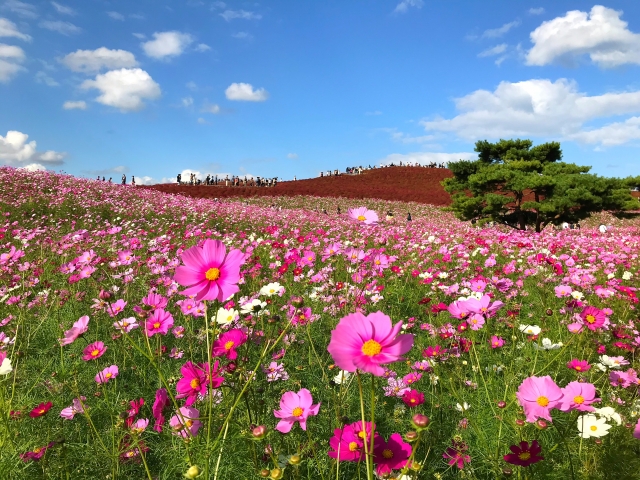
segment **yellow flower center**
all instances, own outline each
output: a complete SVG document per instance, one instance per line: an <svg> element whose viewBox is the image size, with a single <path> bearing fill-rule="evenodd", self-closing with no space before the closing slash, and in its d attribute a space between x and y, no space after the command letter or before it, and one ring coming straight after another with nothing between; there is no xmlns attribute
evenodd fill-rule
<svg viewBox="0 0 640 480"><path fill-rule="evenodd" d="M210 268L205 274L206 279L210 281L214 281L218 279L220 276L220 270L217 268Z"/></svg>
<svg viewBox="0 0 640 480"><path fill-rule="evenodd" d="M200 382L198 378L195 378L191 380L190 385L192 389L196 389L200 387Z"/></svg>
<svg viewBox="0 0 640 480"><path fill-rule="evenodd" d="M154 328L156 329L160 328L161 325L160 322L156 321L153 325Z"/></svg>
<svg viewBox="0 0 640 480"><path fill-rule="evenodd" d="M34 449L34 453L37 454L43 449L39 447L38 447Z"/></svg>
<svg viewBox="0 0 640 480"><path fill-rule="evenodd" d="M193 420L189 419L186 419L185 422L185 424L187 428L191 428L191 427L193 424L194 423Z"/></svg>
<svg viewBox="0 0 640 480"><path fill-rule="evenodd" d="M540 396L536 401L539 406L546 407L549 403L549 402L548 398L544 396Z"/></svg>
<svg viewBox="0 0 640 480"><path fill-rule="evenodd" d="M232 341L227 341L224 346L225 350L229 350L233 348L234 344L234 342Z"/></svg>
<svg viewBox="0 0 640 480"><path fill-rule="evenodd" d="M107 373L105 376L106 378L110 378L112 377L112 373Z"/></svg>
<svg viewBox="0 0 640 480"><path fill-rule="evenodd" d="M575 366L575 370L577 371L581 371L582 369L582 367L578 365L579 366Z"/></svg>
<svg viewBox="0 0 640 480"><path fill-rule="evenodd" d="M371 357L380 353L382 349L382 345L375 340L371 339L366 341L363 345L361 350L364 355Z"/></svg>
<svg viewBox="0 0 640 480"><path fill-rule="evenodd" d="M366 220L365 216L361 215L357 217L357 220L361 221L365 221Z"/></svg>
<svg viewBox="0 0 640 480"><path fill-rule="evenodd" d="M365 439L366 437L366 433L365 431L361 431L357 434L359 438Z"/></svg>
<svg viewBox="0 0 640 480"><path fill-rule="evenodd" d="M353 441L354 442L350 442L348 447L349 449L349 451L353 452L359 450L359 446L358 446L357 442Z"/></svg>
<svg viewBox="0 0 640 480"><path fill-rule="evenodd" d="M382 453L382 455L385 459L389 459L393 458L393 452L389 449L384 449Z"/></svg>
<svg viewBox="0 0 640 480"><path fill-rule="evenodd" d="M292 414L292 415L296 417L300 417L303 413L303 409L301 407L297 407L293 409Z"/></svg>
<svg viewBox="0 0 640 480"><path fill-rule="evenodd" d="M99 355L100 353L101 352L97 349L95 349L91 352L91 356L95 357Z"/></svg>
<svg viewBox="0 0 640 480"><path fill-rule="evenodd" d="M596 425L592 425L590 428L591 431L595 431L597 430L597 426Z"/></svg>
<svg viewBox="0 0 640 480"><path fill-rule="evenodd" d="M583 396L579 395L575 397L574 398L574 403L577 404L583 404L585 400Z"/></svg>
<svg viewBox="0 0 640 480"><path fill-rule="evenodd" d="M589 314L587 314L585 319L588 323L593 324L596 320L596 319L593 315Z"/></svg>
<svg viewBox="0 0 640 480"><path fill-rule="evenodd" d="M530 459L531 455L529 452L523 452L519 454L518 453L518 458L525 461Z"/></svg>

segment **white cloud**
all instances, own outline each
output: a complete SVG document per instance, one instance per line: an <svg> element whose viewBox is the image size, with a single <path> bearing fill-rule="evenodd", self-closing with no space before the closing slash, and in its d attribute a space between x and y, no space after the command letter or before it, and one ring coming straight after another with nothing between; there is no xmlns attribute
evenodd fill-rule
<svg viewBox="0 0 640 480"><path fill-rule="evenodd" d="M49 76L46 72L42 71L38 71L35 76L35 79L37 83L39 83L44 84L50 87L55 87L60 85L56 80Z"/></svg>
<svg viewBox="0 0 640 480"><path fill-rule="evenodd" d="M18 131L8 131L5 137L0 136L0 164L8 165L17 167L34 168L38 164L43 170L45 165L58 165L63 163L66 153L49 150L45 152L38 152L36 141L32 141L28 142L28 135Z"/></svg>
<svg viewBox="0 0 640 480"><path fill-rule="evenodd" d="M251 40L253 37L250 33L241 31L242 32L238 32L231 35L234 38L240 39Z"/></svg>
<svg viewBox="0 0 640 480"><path fill-rule="evenodd" d="M396 7L394 10L394 13L406 13L410 7L414 7L420 9L424 4L424 0L402 0Z"/></svg>
<svg viewBox="0 0 640 480"><path fill-rule="evenodd" d="M268 92L263 88L254 90L251 84L245 83L233 83L225 90L226 98L230 100L245 101L265 101L269 96Z"/></svg>
<svg viewBox="0 0 640 480"><path fill-rule="evenodd" d="M84 110L88 107L85 101L65 101L63 105L63 109L67 110L71 110L75 109Z"/></svg>
<svg viewBox="0 0 640 480"><path fill-rule="evenodd" d="M31 172L38 171L45 171L46 169L47 168L43 165L38 163L32 163L20 168Z"/></svg>
<svg viewBox="0 0 640 480"><path fill-rule="evenodd" d="M5 83L9 82L15 75L21 71L26 70L19 63L23 61L25 57L24 52L20 47L10 45L0 44L0 82Z"/></svg>
<svg viewBox="0 0 640 480"><path fill-rule="evenodd" d="M201 111L206 113L219 114L221 111L220 106L216 104L210 104L206 103L203 107Z"/></svg>
<svg viewBox="0 0 640 480"><path fill-rule="evenodd" d="M187 88L193 91L197 90L197 86L195 82L191 81L188 81L186 85Z"/></svg>
<svg viewBox="0 0 640 480"><path fill-rule="evenodd" d="M427 131L452 132L464 139L524 137L545 137L571 139L588 143L593 142L605 143L604 134L615 130L619 140L626 138L637 128L632 118L626 122L610 124L595 130L590 130L585 124L591 121L620 115L640 113L640 90L620 93L607 93L600 95L589 96L579 91L575 82L562 79L552 82L547 79L536 79L513 83L504 81L492 92L485 90L479 90L455 100L458 115L450 119L438 119L420 122Z"/></svg>
<svg viewBox="0 0 640 480"><path fill-rule="evenodd" d="M528 11L529 14L534 15L540 15L544 13L545 11L546 10L542 7L537 7L539 8L530 8Z"/></svg>
<svg viewBox="0 0 640 480"><path fill-rule="evenodd" d="M466 160L472 160L477 158L477 153L469 152L452 153L432 152L413 152L415 153L401 154L391 154L377 162L381 165L387 165L393 163L397 166L401 160L403 164L408 162L413 163L417 162L422 165L428 164L432 162L441 163L446 163L455 162L461 159Z"/></svg>
<svg viewBox="0 0 640 480"><path fill-rule="evenodd" d="M124 15L121 14L121 13L113 11L108 11L107 14L111 19L119 21L124 21L125 19Z"/></svg>
<svg viewBox="0 0 640 480"><path fill-rule="evenodd" d="M226 8L226 3L222 1L214 1L212 5L212 9L222 9Z"/></svg>
<svg viewBox="0 0 640 480"><path fill-rule="evenodd" d="M534 45L528 53L526 59L526 64L540 66L550 64L556 60L565 61L587 54L593 62L604 68L613 67L629 63L640 64L640 34L634 33L627 28L628 24L620 19L622 12L597 5L589 13L576 10L567 12L564 17L558 17L543 23L530 34L531 41Z"/></svg>
<svg viewBox="0 0 640 480"><path fill-rule="evenodd" d="M195 50L199 52L204 52L212 49L211 48L211 47L203 43L199 43L195 49Z"/></svg>
<svg viewBox="0 0 640 480"><path fill-rule="evenodd" d="M70 22L60 21L47 21L39 22L39 26L48 30L56 32L67 36L80 33L83 30Z"/></svg>
<svg viewBox="0 0 640 480"><path fill-rule="evenodd" d="M72 71L86 73L93 73L98 72L104 68L109 70L113 69L134 67L138 65L134 55L130 52L123 50L110 50L105 47L101 47L95 50L78 50L63 57L60 61Z"/></svg>
<svg viewBox="0 0 640 480"><path fill-rule="evenodd" d="M86 89L96 88L102 93L96 99L97 102L120 109L123 112L140 110L145 106L143 101L156 99L161 96L161 91L160 87L151 77L147 72L138 68L130 69L122 69L109 71L104 74L98 74L94 80L86 80L81 84L81 88Z"/></svg>
<svg viewBox="0 0 640 480"><path fill-rule="evenodd" d="M30 41L31 37L18 31L16 24L5 18L0 18L0 37L15 37L26 41Z"/></svg>
<svg viewBox="0 0 640 480"><path fill-rule="evenodd" d="M503 43L490 48L483 51L478 54L478 57L485 57L498 55L504 52L507 48L507 44Z"/></svg>
<svg viewBox="0 0 640 480"><path fill-rule="evenodd" d="M152 177L148 176L143 176L139 177L136 177L136 185L148 185L155 184L156 182Z"/></svg>
<svg viewBox="0 0 640 480"><path fill-rule="evenodd" d="M507 23L498 28L494 29L490 29L483 32L482 38L496 38L500 37L516 26L520 25L520 20L515 20L515 21Z"/></svg>
<svg viewBox="0 0 640 480"><path fill-rule="evenodd" d="M193 42L193 37L188 34L175 31L170 31L166 32L157 32L153 34L155 40L151 40L142 44L142 47L148 57L160 59L167 57L177 56L181 55L187 46Z"/></svg>
<svg viewBox="0 0 640 480"><path fill-rule="evenodd" d="M429 142L435 140L437 136L433 135L414 136L398 131L397 128L381 128L377 130L379 130L389 134L394 141L405 144L410 144L415 143L419 144Z"/></svg>
<svg viewBox="0 0 640 480"><path fill-rule="evenodd" d="M570 138L577 141L588 144L599 144L603 146L614 146L624 144L634 140L640 140L640 117L634 116L622 122L614 122L603 127L587 130L571 135Z"/></svg>
<svg viewBox="0 0 640 480"><path fill-rule="evenodd" d="M199 117L197 120L198 123L201 124L208 124L208 123L205 118ZM165 183L167 182L162 182Z"/></svg>
<svg viewBox="0 0 640 480"><path fill-rule="evenodd" d="M299 158L297 153L289 153L287 156L288 159L297 160Z"/></svg>
<svg viewBox="0 0 640 480"><path fill-rule="evenodd" d="M241 10L233 11L235 10L225 10L223 13L219 14L222 17L228 22L234 19L259 20L262 16L253 12L249 11Z"/></svg>
<svg viewBox="0 0 640 480"><path fill-rule="evenodd" d="M133 36L141 40L142 40L146 39L146 35L141 33L132 33Z"/></svg>
<svg viewBox="0 0 640 480"><path fill-rule="evenodd" d="M29 18L37 18L38 14L35 6L18 0L5 0L2 6L2 10L7 10L12 12L22 17Z"/></svg>
<svg viewBox="0 0 640 480"><path fill-rule="evenodd" d="M182 98L181 101L183 107L187 108L193 105L194 101L192 97L184 97L186 98Z"/></svg>
<svg viewBox="0 0 640 480"><path fill-rule="evenodd" d="M51 3L58 13L68 15L75 15L76 13L74 9L70 7L52 1Z"/></svg>

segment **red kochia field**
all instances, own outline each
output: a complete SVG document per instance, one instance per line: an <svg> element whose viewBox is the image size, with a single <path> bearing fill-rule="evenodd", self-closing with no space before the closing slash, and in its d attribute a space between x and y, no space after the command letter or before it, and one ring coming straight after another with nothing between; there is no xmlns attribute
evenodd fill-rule
<svg viewBox="0 0 640 480"><path fill-rule="evenodd" d="M412 167L391 167L366 171L361 175L344 175L337 177L328 177L282 182L273 188L208 186L194 186L171 184L162 184L148 187L165 193L182 194L197 198L260 197L298 196L303 195L322 197L340 197L356 199L371 198L445 206L451 203L450 197L439 183L444 179L451 177L452 173L447 169Z"/></svg>

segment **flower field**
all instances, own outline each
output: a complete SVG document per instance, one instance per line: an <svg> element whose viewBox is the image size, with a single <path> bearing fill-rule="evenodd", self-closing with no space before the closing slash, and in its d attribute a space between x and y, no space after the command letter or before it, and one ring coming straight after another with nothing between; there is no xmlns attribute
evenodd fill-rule
<svg viewBox="0 0 640 480"><path fill-rule="evenodd" d="M478 229L431 205L377 200L306 197L272 198L220 202L165 194L152 189L125 187L49 173L0 168L0 477L10 479L194 479L432 479L463 478L636 479L640 470L640 383L638 309L640 222L636 219L619 220L604 214L579 230L547 230L540 234L496 228ZM342 215L317 213L319 208L334 212L341 206ZM611 225L604 234L596 228L600 221ZM386 221L387 210L397 215Z"/></svg>

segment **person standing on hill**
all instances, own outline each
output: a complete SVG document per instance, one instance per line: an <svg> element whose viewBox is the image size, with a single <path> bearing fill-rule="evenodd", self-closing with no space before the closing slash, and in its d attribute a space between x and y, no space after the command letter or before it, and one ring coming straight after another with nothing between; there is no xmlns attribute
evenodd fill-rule
<svg viewBox="0 0 640 480"><path fill-rule="evenodd" d="M122 176L122 185L126 185L126 176L124 173Z"/></svg>
<svg viewBox="0 0 640 480"><path fill-rule="evenodd" d="M178 174L177 177L177 181L178 185L181 185L181 174Z"/></svg>
<svg viewBox="0 0 640 480"><path fill-rule="evenodd" d="M408 212L407 217L407 222L411 222L412 221L412 217L410 212Z"/></svg>
<svg viewBox="0 0 640 480"><path fill-rule="evenodd" d="M135 177L132 175L131 185L134 186L136 185L135 181Z"/></svg>

